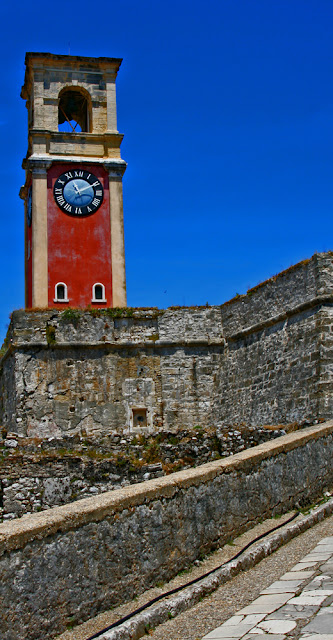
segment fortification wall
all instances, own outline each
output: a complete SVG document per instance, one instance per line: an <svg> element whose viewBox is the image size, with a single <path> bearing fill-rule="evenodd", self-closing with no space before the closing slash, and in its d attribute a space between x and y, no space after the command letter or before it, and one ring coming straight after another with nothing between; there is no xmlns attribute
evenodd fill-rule
<svg viewBox="0 0 333 640"><path fill-rule="evenodd" d="M285 424L331 418L333 405L332 352L333 253L316 255L221 306L198 308L126 310L56 311L14 312L8 336L10 347L2 362L0 415L3 425L11 431L30 436L60 437L65 433L94 434L125 431L191 428L197 426ZM142 412L143 426L135 422L138 410Z"/></svg>
<svg viewBox="0 0 333 640"><path fill-rule="evenodd" d="M285 434L284 430L261 428L244 428L237 430L229 429L200 429L179 431L175 434L162 431L152 435L146 434L136 435L111 433L106 436L87 438L78 435L40 440L34 438L10 437L0 441L0 522L59 505L154 478L231 455Z"/></svg>
<svg viewBox="0 0 333 640"><path fill-rule="evenodd" d="M80 622L118 603L130 599L159 582L167 580L194 561L198 556L224 543L263 518L286 511L295 505L315 500L325 488L333 484L333 463L331 452L333 436L333 420L323 425L310 427L222 460L160 478L9 522L0 524L0 608L2 640L40 640L52 637L66 629L66 623Z"/></svg>

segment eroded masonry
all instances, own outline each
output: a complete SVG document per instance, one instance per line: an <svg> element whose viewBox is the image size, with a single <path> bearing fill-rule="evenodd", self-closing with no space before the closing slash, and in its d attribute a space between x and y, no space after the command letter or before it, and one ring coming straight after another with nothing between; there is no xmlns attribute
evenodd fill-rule
<svg viewBox="0 0 333 640"><path fill-rule="evenodd" d="M269 425L312 422L330 418L332 414L332 351L333 253L316 255L221 306L171 309L120 309L17 311L13 314L7 338L7 350L1 362L1 424L9 431L28 436L47 437L76 433L86 435L133 432L149 432L225 424Z"/></svg>

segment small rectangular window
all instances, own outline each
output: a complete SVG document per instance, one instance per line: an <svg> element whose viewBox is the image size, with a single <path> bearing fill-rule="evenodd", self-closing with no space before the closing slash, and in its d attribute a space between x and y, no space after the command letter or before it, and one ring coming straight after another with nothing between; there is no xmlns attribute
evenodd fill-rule
<svg viewBox="0 0 333 640"><path fill-rule="evenodd" d="M147 427L147 409L145 408L135 408L137 409L132 409L133 419L133 427Z"/></svg>

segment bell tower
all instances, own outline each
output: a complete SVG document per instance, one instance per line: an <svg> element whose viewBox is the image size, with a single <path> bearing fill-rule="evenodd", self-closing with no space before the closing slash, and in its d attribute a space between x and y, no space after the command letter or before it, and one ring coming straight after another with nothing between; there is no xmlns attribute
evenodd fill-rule
<svg viewBox="0 0 333 640"><path fill-rule="evenodd" d="M124 136L117 131L116 106L116 77L122 60L117 58L96 58L38 53L27 53L25 80L21 95L25 99L28 112L28 152L23 164L26 174L25 184L19 192L25 203L25 260L26 308L107 307L126 307L126 292L123 215L122 179L127 165L120 155L120 146Z"/></svg>

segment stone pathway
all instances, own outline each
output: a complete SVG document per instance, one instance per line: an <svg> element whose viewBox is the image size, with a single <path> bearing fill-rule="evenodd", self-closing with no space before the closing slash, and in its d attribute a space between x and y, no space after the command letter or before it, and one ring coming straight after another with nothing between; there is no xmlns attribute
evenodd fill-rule
<svg viewBox="0 0 333 640"><path fill-rule="evenodd" d="M279 579L263 590L257 599L239 611L220 626L207 634L202 640L289 640L333 640L333 536L322 539L313 550Z"/></svg>
<svg viewBox="0 0 333 640"><path fill-rule="evenodd" d="M200 640L211 631L238 613L238 609L249 605L280 576L294 569L294 565L304 563L304 555L311 552L323 539L333 535L333 515L326 518L284 545L276 551L248 570L240 573L222 585L210 595L204 598L192 607L150 630L148 636L152 640ZM244 533L233 541L232 545L228 544L194 565L189 573L176 576L170 583L157 587L157 586L142 594L136 599L111 610L99 614L95 617L57 636L57 640L86 640L91 636L165 591L179 586L218 566L232 557L254 538L270 530L277 524L276 520L267 520ZM300 571L317 571L323 562L319 560L313 568L304 569ZM277 635L287 635L286 640L299 640L295 633ZM275 634L266 634L267 640L275 640ZM307 586L306 581L300 585L300 590ZM253 634L256 640L262 640L258 634ZM309 583L316 574L312 573L308 579ZM291 514L286 514L279 521L288 518ZM297 630L302 622L300 618ZM303 620L303 624L307 624L307 620Z"/></svg>

